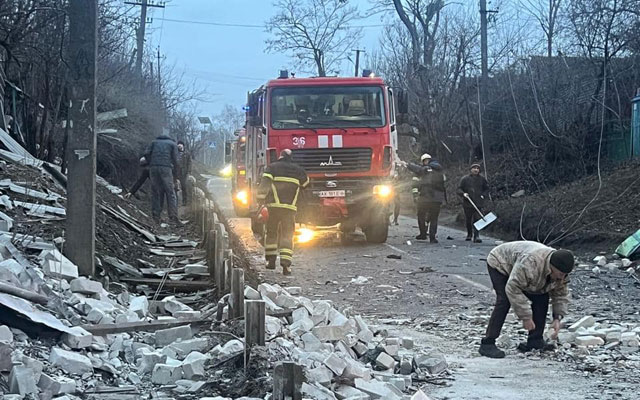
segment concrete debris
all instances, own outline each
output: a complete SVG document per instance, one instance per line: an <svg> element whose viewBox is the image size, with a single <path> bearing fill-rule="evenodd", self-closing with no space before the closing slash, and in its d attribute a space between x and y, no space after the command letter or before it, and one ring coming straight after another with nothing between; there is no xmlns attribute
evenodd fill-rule
<svg viewBox="0 0 640 400"><path fill-rule="evenodd" d="M181 379L183 373L181 365L156 364L153 369L152 376L152 383L162 385L172 384Z"/></svg>
<svg viewBox="0 0 640 400"><path fill-rule="evenodd" d="M193 337L190 325L185 325L187 326L183 326L161 330L156 331L155 336L155 342L156 346L160 347L168 345L178 340L185 340L190 339Z"/></svg>
<svg viewBox="0 0 640 400"><path fill-rule="evenodd" d="M578 336L575 340L575 344L579 346L600 346L605 344L605 342L602 338L595 336Z"/></svg>
<svg viewBox="0 0 640 400"><path fill-rule="evenodd" d="M591 316L585 316L573 324L568 328L570 332L575 332L580 328L586 328L591 327L595 325L595 319Z"/></svg>
<svg viewBox="0 0 640 400"><path fill-rule="evenodd" d="M395 364L395 360L388 354L384 352L381 352L376 359L376 366L381 369L384 370L389 370L394 368Z"/></svg>
<svg viewBox="0 0 640 400"><path fill-rule="evenodd" d="M102 293L103 289L102 284L83 277L74 279L70 282L70 290L75 293L79 293L89 295L96 295Z"/></svg>
<svg viewBox="0 0 640 400"><path fill-rule="evenodd" d="M57 347L53 347L48 361L54 366L58 367L67 373L73 375L81 375L87 373L93 372L93 367L89 358L78 353L67 351Z"/></svg>
<svg viewBox="0 0 640 400"><path fill-rule="evenodd" d="M260 293L253 288L249 286L248 285L245 289L244 293L244 297L249 300L259 300L262 298L261 297Z"/></svg>
<svg viewBox="0 0 640 400"><path fill-rule="evenodd" d="M44 274L51 277L56 278L69 280L69 281L79 277L77 266L69 260L57 250L44 250L41 252L39 257L42 261L42 266Z"/></svg>
<svg viewBox="0 0 640 400"><path fill-rule="evenodd" d="M185 359L182 364L183 375L185 379L201 378L205 376L205 364L209 359L209 357L199 352L194 351L188 355Z"/></svg>
<svg viewBox="0 0 640 400"><path fill-rule="evenodd" d="M437 375L443 372L448 368L448 364L446 360L443 355L436 352L431 352L429 353L424 353L416 354L413 359L414 366L419 369L427 372L432 375Z"/></svg>
<svg viewBox="0 0 640 400"><path fill-rule="evenodd" d="M13 334L10 329L6 326L4 325L0 325L0 342L5 342L3 343L11 344L12 343L14 339Z"/></svg>
<svg viewBox="0 0 640 400"><path fill-rule="evenodd" d="M130 299L129 306L129 310L137 314L139 318L143 318L147 316L149 312L149 302L146 296L137 296Z"/></svg>
<svg viewBox="0 0 640 400"><path fill-rule="evenodd" d="M34 377L33 371L28 368L24 366L17 365L12 368L9 378L9 392L13 394L27 395L28 394L38 394L38 389Z"/></svg>
<svg viewBox="0 0 640 400"><path fill-rule="evenodd" d="M332 391L322 386L314 384L309 384L305 382L302 386L301 390L302 394L306 395L313 399L320 400L336 400L336 398Z"/></svg>
<svg viewBox="0 0 640 400"><path fill-rule="evenodd" d="M38 386L42 392L51 396L55 396L63 394L71 394L76 392L76 385L75 380L69 378L63 377L52 377L46 374L42 374L38 382Z"/></svg>

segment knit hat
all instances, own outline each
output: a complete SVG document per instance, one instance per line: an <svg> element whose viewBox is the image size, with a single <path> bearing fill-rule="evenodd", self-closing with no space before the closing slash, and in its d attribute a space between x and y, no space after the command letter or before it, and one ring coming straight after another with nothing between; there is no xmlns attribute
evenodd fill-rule
<svg viewBox="0 0 640 400"><path fill-rule="evenodd" d="M472 169L476 167L479 169L481 169L481 165L477 163L473 163L472 165L471 163L470 169Z"/></svg>
<svg viewBox="0 0 640 400"><path fill-rule="evenodd" d="M574 267L574 257L572 253L568 250L560 249L561 250L556 250L551 254L550 261L551 265L560 271L566 274L570 273Z"/></svg>

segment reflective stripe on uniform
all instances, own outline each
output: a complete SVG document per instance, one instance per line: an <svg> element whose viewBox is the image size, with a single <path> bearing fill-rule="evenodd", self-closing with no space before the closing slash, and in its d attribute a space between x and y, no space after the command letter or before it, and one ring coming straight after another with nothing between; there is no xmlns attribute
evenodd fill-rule
<svg viewBox="0 0 640 400"><path fill-rule="evenodd" d="M308 185L310 181L308 177L307 177L305 182L301 185L303 188L307 186Z"/></svg>
<svg viewBox="0 0 640 400"><path fill-rule="evenodd" d="M281 250L280 248L280 254L283 255L283 254L288 255L293 255L293 250L291 249L282 248Z"/></svg>
<svg viewBox="0 0 640 400"><path fill-rule="evenodd" d="M291 183L295 184L299 186L300 185L300 181L298 179L289 177L282 177L278 176L272 179L276 182L284 182Z"/></svg>
<svg viewBox="0 0 640 400"><path fill-rule="evenodd" d="M268 206L266 207L270 207L287 209L295 211L297 211L297 207L293 205L278 203L271 203L266 205Z"/></svg>
<svg viewBox="0 0 640 400"><path fill-rule="evenodd" d="M272 180L273 180L273 176L271 174L267 173L263 173L262 177L271 179Z"/></svg>
<svg viewBox="0 0 640 400"><path fill-rule="evenodd" d="M280 254L280 259L283 260L292 261L293 259L293 257L288 255Z"/></svg>

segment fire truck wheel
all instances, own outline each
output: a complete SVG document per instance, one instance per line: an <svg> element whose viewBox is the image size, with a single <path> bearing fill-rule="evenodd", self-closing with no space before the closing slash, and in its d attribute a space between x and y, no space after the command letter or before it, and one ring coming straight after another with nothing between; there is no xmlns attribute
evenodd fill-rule
<svg viewBox="0 0 640 400"><path fill-rule="evenodd" d="M377 222L372 223L363 230L365 235L366 241L369 243L375 243L377 244L386 242L388 235L388 231L389 225L387 220L379 218Z"/></svg>

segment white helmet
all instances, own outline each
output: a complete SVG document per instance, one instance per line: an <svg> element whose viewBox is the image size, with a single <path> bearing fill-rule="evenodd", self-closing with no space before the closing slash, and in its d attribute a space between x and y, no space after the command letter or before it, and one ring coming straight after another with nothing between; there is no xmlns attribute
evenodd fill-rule
<svg viewBox="0 0 640 400"><path fill-rule="evenodd" d="M432 158L430 154L425 153L421 156L420 161L422 162L427 159L431 159Z"/></svg>

